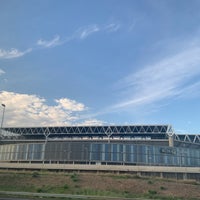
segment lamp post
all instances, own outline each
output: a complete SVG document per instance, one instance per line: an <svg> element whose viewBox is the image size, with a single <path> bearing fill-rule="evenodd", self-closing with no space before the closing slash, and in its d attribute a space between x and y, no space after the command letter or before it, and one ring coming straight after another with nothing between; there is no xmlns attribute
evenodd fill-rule
<svg viewBox="0 0 200 200"><path fill-rule="evenodd" d="M3 106L3 111L1 125L1 135L2 133L3 123L4 119L5 107L6 107L5 104L1 104L2 108Z"/></svg>

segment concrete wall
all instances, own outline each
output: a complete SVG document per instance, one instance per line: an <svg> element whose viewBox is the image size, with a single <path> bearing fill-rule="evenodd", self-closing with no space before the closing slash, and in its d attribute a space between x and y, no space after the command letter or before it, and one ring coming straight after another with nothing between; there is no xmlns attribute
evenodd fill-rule
<svg viewBox="0 0 200 200"><path fill-rule="evenodd" d="M0 169L14 169L21 170L19 169L26 170L47 170L64 171L75 172L73 171L82 172L95 172L124 173L128 173L135 174L139 176L157 176L162 178L183 179L191 179L200 180L200 168L198 167L175 167L153 166L135 166L113 165L101 165L95 164L95 165L73 164L55 164L35 163L0 163Z"/></svg>

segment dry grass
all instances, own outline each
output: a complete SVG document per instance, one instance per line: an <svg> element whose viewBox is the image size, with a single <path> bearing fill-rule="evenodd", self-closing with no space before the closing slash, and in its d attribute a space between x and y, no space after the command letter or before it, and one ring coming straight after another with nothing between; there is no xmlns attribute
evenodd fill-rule
<svg viewBox="0 0 200 200"><path fill-rule="evenodd" d="M38 192L56 193L77 194L89 195L108 196L135 197L144 197L156 199L156 198L163 199L169 199L173 200L178 199L200 199L200 183L193 181L182 181L170 180L154 178L142 178L131 175L98 174L92 173L68 173L58 172L60 173L43 171L39 172L15 171L0 171L0 191L15 191Z"/></svg>

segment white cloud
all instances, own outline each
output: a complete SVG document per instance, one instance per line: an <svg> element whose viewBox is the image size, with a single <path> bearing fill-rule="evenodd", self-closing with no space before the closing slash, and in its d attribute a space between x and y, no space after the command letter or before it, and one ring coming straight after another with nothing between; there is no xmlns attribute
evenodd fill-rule
<svg viewBox="0 0 200 200"><path fill-rule="evenodd" d="M83 111L87 108L84 106L84 104L76 102L75 100L71 100L66 98L63 98L55 100L59 105L60 107L66 109L64 110L77 111Z"/></svg>
<svg viewBox="0 0 200 200"><path fill-rule="evenodd" d="M100 30L99 26L95 24L96 25L91 25L84 27L81 28L77 31L80 38L80 39L84 39L88 37L90 35L95 33L96 32L100 31Z"/></svg>
<svg viewBox="0 0 200 200"><path fill-rule="evenodd" d="M0 75L4 74L5 72L5 70L4 72L1 68L0 71Z"/></svg>
<svg viewBox="0 0 200 200"><path fill-rule="evenodd" d="M103 26L101 26L97 24L93 24L86 26L81 27L75 31L72 35L61 39L59 35L56 35L52 40L48 40L40 39L37 41L37 45L45 48L56 47L54 46L62 45L68 42L76 39L80 39L82 40L87 38L95 33L102 31L103 32L114 32L120 29L120 24L114 23L110 23L110 24Z"/></svg>
<svg viewBox="0 0 200 200"><path fill-rule="evenodd" d="M200 75L200 48L197 44L196 46L191 46L181 51L175 55L165 58L154 64L145 66L144 68L133 73L121 81L121 86L124 92L120 95L124 95L126 98L119 103L114 106L114 108L126 108L142 106L153 104L159 101L182 96L186 91L189 95L189 91L195 88L196 89L199 85L192 80L196 77Z"/></svg>
<svg viewBox="0 0 200 200"><path fill-rule="evenodd" d="M90 25L83 27L79 28L76 32L78 35L77 37L81 39L84 39L93 34L99 32L109 32L109 33L118 31L120 29L121 25L122 24L116 23L110 23L110 24L99 26L101 25L96 24Z"/></svg>
<svg viewBox="0 0 200 200"><path fill-rule="evenodd" d="M40 97L35 95L24 94L14 93L15 92L2 91L0 94L0 103L6 104L5 118L4 122L4 126L45 126L68 125L77 125L85 123L89 124L90 123L95 124L93 123L101 122L93 118L89 121L83 121L83 117L81 117L81 113L83 115L86 108L84 104L76 102L76 101L65 98L55 100L55 106L49 106L46 101L46 99Z"/></svg>
<svg viewBox="0 0 200 200"><path fill-rule="evenodd" d="M37 41L37 45L47 48L54 47L63 43L61 42L60 37L61 36L56 35L58 36L55 36L52 40L46 41L48 40L43 40L41 39Z"/></svg>
<svg viewBox="0 0 200 200"><path fill-rule="evenodd" d="M46 40L40 39L37 41L37 45L45 48L49 48L54 47L60 45L62 45L72 40L79 39L84 39L88 37L90 35L94 34L96 32L100 31L100 29L98 25L87 25L89 26L82 27L80 28L71 35L71 36L61 39L59 35L55 36L52 40Z"/></svg>
<svg viewBox="0 0 200 200"><path fill-rule="evenodd" d="M18 49L12 48L9 50L0 49L0 59L10 59L24 56L26 54L32 51L32 49L30 48L24 51L19 51Z"/></svg>
<svg viewBox="0 0 200 200"><path fill-rule="evenodd" d="M115 32L119 30L121 25L120 24L112 23L110 24L105 26L105 30L109 32Z"/></svg>
<svg viewBox="0 0 200 200"><path fill-rule="evenodd" d="M88 119L90 120L86 120L80 123L77 124L80 126L100 126L106 124L104 122L99 120L93 119Z"/></svg>
<svg viewBox="0 0 200 200"><path fill-rule="evenodd" d="M182 92L180 89L180 96L179 94L178 98L182 98L186 99L187 97L187 99L196 98L200 96L200 81L196 82L192 84L190 84L186 86L182 89Z"/></svg>

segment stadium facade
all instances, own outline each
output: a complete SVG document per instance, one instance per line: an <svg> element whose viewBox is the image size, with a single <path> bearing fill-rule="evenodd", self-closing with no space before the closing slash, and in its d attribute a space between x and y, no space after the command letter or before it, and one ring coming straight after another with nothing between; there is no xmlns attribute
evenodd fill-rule
<svg viewBox="0 0 200 200"><path fill-rule="evenodd" d="M71 164L102 165L129 165L152 166L200 167L200 135L195 135L179 134L175 134L171 125L137 125L113 126L74 126L52 127L10 127L1 129L0 148L0 162L5 163L26 163Z"/></svg>

